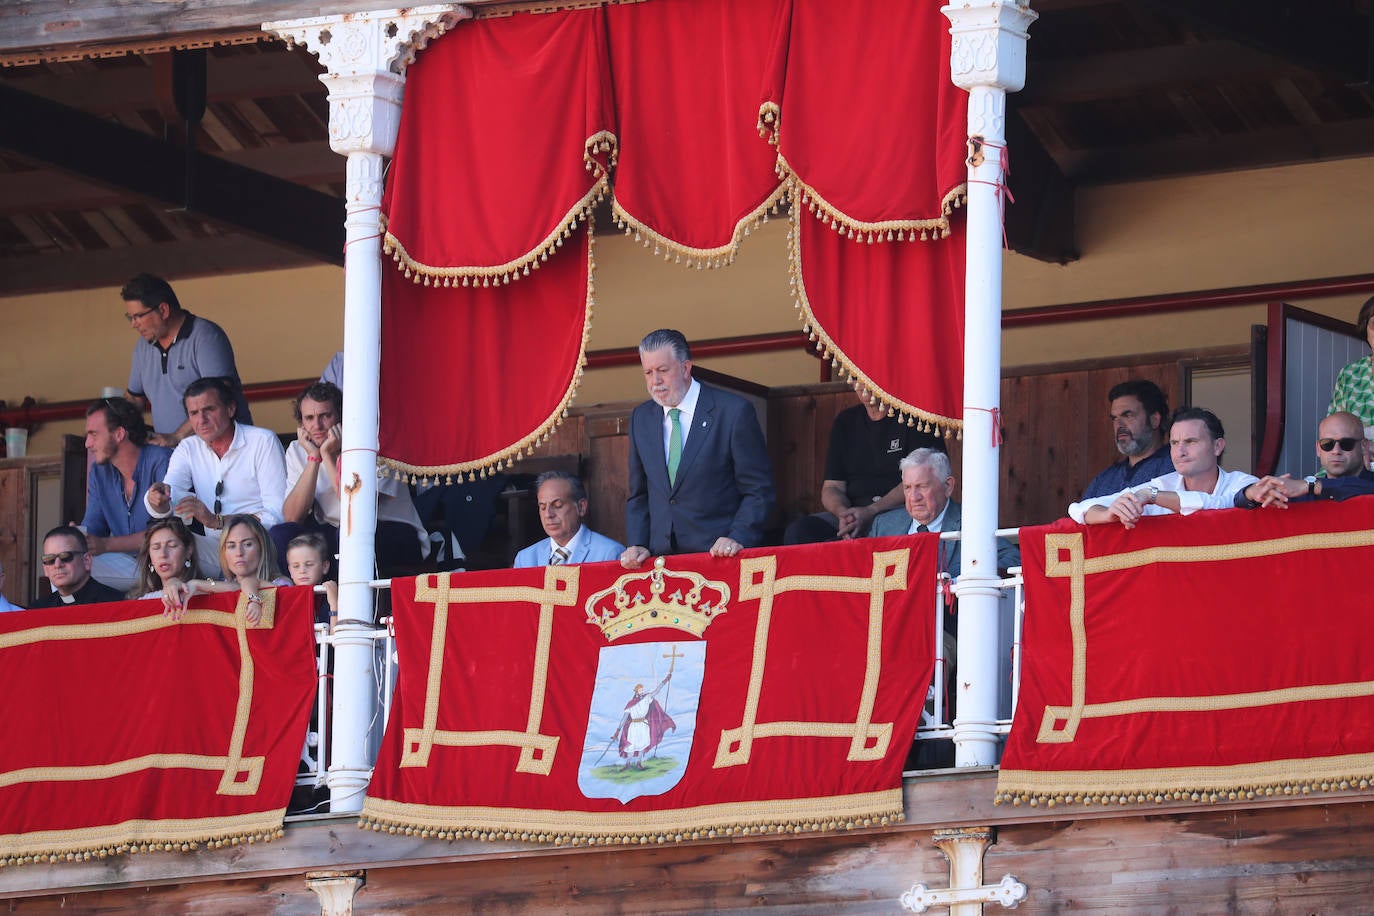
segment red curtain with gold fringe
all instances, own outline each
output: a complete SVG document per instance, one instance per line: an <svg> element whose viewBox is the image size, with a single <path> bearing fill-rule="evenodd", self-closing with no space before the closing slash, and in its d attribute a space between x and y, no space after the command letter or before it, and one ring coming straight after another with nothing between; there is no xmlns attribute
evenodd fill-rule
<svg viewBox="0 0 1374 916"><path fill-rule="evenodd" d="M774 154L756 133L758 87L762 85L767 48L786 0L658 0L654 2L607 6L619 152L615 175L614 211L616 222L665 256L705 266L721 266L732 261L744 235L780 201L785 187L775 171Z"/></svg>
<svg viewBox="0 0 1374 916"><path fill-rule="evenodd" d="M256 627L245 624L240 593L196 597L180 622L163 615L161 601L132 601L0 614L0 716L6 737L0 744L0 864L12 865L156 849L181 849L267 839L279 834L295 778L316 685L313 593L307 588L264 589L263 618Z"/></svg>
<svg viewBox="0 0 1374 916"><path fill-rule="evenodd" d="M961 414L964 252L954 210L964 195L965 95L949 83L949 31L936 2L874 0L857 8L811 0L647 0L640 3L495 17L461 24L422 53L409 72L401 130L384 203L386 246L398 269L384 284L381 454L395 469L420 476L480 473L513 459L554 427L577 391L590 313L590 279L565 264L573 229L614 181L613 218L657 253L699 268L727 265L750 227L790 196L792 204L791 279L801 317L826 359L908 421L953 430ZM645 315L645 329L670 321ZM530 359L532 334L538 339L538 359Z"/></svg>

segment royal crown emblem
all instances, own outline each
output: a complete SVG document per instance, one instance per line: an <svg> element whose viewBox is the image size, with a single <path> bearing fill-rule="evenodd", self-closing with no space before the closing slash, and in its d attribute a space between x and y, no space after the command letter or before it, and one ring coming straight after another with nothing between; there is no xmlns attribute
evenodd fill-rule
<svg viewBox="0 0 1374 916"><path fill-rule="evenodd" d="M651 572L622 575L613 585L590 596L585 605L588 623L599 625L609 642L642 630L660 627L669 627L700 637L715 618L727 611L731 589L723 582L709 580L695 572L668 570L663 557L658 557Z"/></svg>

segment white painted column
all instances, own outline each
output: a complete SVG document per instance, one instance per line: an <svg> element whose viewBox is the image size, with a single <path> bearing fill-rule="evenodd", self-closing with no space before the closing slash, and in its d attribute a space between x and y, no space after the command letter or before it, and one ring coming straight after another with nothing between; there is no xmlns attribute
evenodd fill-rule
<svg viewBox="0 0 1374 916"><path fill-rule="evenodd" d="M314 52L328 71L320 76L329 91L331 149L347 157L346 166L343 449L341 457L341 516L339 572L339 619L334 638L335 658L329 776L332 812L359 812L374 760L368 738L378 703L372 631L376 511L382 253L379 220L385 161L393 152L399 126L405 67L429 41L471 14L464 7L448 4L266 23L263 30Z"/></svg>
<svg viewBox="0 0 1374 916"><path fill-rule="evenodd" d="M994 731L998 694L998 630L999 596L995 536L999 497L998 412L1000 408L1002 253L1003 235L1001 188L1004 179L1002 157L1005 140L1006 93L1024 86L1026 29L1038 16L1027 7L1008 0L970 0L941 8L952 25L951 75L955 84L969 91L968 134L982 140L981 149L971 142L968 176L964 386L962 563L955 591L959 599L955 732L956 766L984 766L996 762L997 736Z"/></svg>

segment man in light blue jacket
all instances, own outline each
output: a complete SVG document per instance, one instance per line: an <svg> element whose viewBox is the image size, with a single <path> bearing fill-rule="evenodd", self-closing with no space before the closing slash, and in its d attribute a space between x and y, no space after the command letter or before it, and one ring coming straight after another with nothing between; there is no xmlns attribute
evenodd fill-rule
<svg viewBox="0 0 1374 916"><path fill-rule="evenodd" d="M582 522L589 506L583 482L576 476L564 471L551 471L540 475L536 481L538 507L542 525L548 537L520 551L513 562L515 568L607 561L618 559L624 550L623 545L586 527Z"/></svg>

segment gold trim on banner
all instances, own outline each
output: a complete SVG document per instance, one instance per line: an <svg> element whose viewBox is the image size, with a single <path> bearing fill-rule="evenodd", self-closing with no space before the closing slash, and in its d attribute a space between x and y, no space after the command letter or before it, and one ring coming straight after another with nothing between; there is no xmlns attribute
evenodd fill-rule
<svg viewBox="0 0 1374 916"><path fill-rule="evenodd" d="M658 811L598 812L470 806L431 806L367 797L359 822L360 828L426 838L532 842L579 845L608 845L676 842L726 837L864 828L899 823L904 819L901 788L850 795L716 804Z"/></svg>
<svg viewBox="0 0 1374 916"><path fill-rule="evenodd" d="M848 761L879 760L886 756L892 735L892 723L871 722L881 670L884 596L889 591L905 591L909 549L873 553L871 577L792 576L776 579L776 556L760 556L741 559L739 601L759 600L749 680L740 727L722 730L713 766L717 768L749 764L754 740L777 737L849 738ZM852 722L756 721L761 698L774 597L791 591L867 594L869 598L864 676L858 709Z"/></svg>
<svg viewBox="0 0 1374 916"><path fill-rule="evenodd" d="M400 767L428 767L433 746L467 747L494 746L520 748L515 772L549 775L560 739L540 732L546 694L554 608L577 606L579 589L579 567L575 565L546 566L544 587L505 587L454 588L452 573L426 574L416 579L415 601L435 604L427 672L424 710L421 728L404 727ZM440 729L438 722L449 611L452 604L531 603L540 607L526 727L524 732L492 730L462 732Z"/></svg>
<svg viewBox="0 0 1374 916"><path fill-rule="evenodd" d="M412 483L444 482L448 484L488 477L512 466L519 458L531 456L535 448L545 444L566 417L579 389L586 368L586 357L594 307L594 277L595 271L594 248L594 220L589 218L584 229L587 235L587 273L584 318L576 365L570 384L559 403L541 424L513 444L476 459L444 465L432 466L416 465L380 455L377 460L382 472Z"/></svg>
<svg viewBox="0 0 1374 916"><path fill-rule="evenodd" d="M1226 694L1146 697L1095 703L1086 702L1088 640L1085 622L1087 576L1168 563L1214 562L1301 553L1305 551L1374 546L1374 531L1359 531L1321 532L1237 543L1175 547L1161 546L1085 558L1083 532L1046 535L1046 579L1069 579L1068 617L1071 649L1070 696L1068 705L1045 705L1035 742L1042 744L1074 743L1082 720L1155 713L1215 712L1293 703L1374 696L1374 680L1302 686ZM1170 800L1212 801L1270 795L1365 787L1374 776L1374 754L1208 767L1157 768L1121 771L1001 771L997 803L1140 803Z"/></svg>
<svg viewBox="0 0 1374 916"><path fill-rule="evenodd" d="M646 248L652 247L654 256L662 256L665 262L684 263L693 269L714 269L728 266L734 262L743 239L772 217L779 215L781 206L786 200L788 195L786 184L781 181L762 203L736 223L729 243L713 248L696 248L673 240L654 230L623 207L613 193L612 200L613 219L618 228Z"/></svg>
<svg viewBox="0 0 1374 916"><path fill-rule="evenodd" d="M265 763L265 757L243 757L243 748L251 707L254 683L254 662L247 641L246 596L239 595L236 613L201 608L189 609L178 622L160 612L145 617L103 623L42 626L0 635L0 651L41 642L104 639L143 634L161 629L196 624L235 628L240 655L239 688L226 756L187 754L152 754L100 764L36 767L0 772L0 788L32 782L93 780L119 777L149 769L191 769L219 771L222 777L216 792L221 795L248 796L257 794ZM275 619L275 589L263 589L263 618L257 627L270 629Z"/></svg>
<svg viewBox="0 0 1374 916"><path fill-rule="evenodd" d="M890 416L894 415L908 426L914 426L926 432L942 431L945 438L962 436L962 421L923 410L899 399L875 383L840 349L818 321L810 304L803 277L800 235L800 209L794 201L790 211L791 224L788 235L788 253L794 304L799 313L799 319L803 324L803 332L808 334L821 358L830 360L831 365L842 377L847 376L852 387L872 403L876 401L886 405Z"/></svg>
<svg viewBox="0 0 1374 916"><path fill-rule="evenodd" d="M582 223L586 222L590 236L593 210L609 193L609 170L614 168L618 154L616 137L612 132L602 130L585 140L584 160L585 168L593 173L595 180L588 192L558 221L548 235L531 250L503 264L484 266L442 266L423 263L412 257L399 238L389 231L387 215L382 214L378 220L383 233L383 252L390 256L407 279L424 286L482 286L503 285L527 276L561 248Z"/></svg>
<svg viewBox="0 0 1374 916"><path fill-rule="evenodd" d="M8 866L67 861L81 861L127 853L161 851L190 851L201 847L216 848L275 839L283 835L281 810L274 809L270 811L231 816L193 819L135 820L97 827L33 832L0 836L0 866Z"/></svg>

